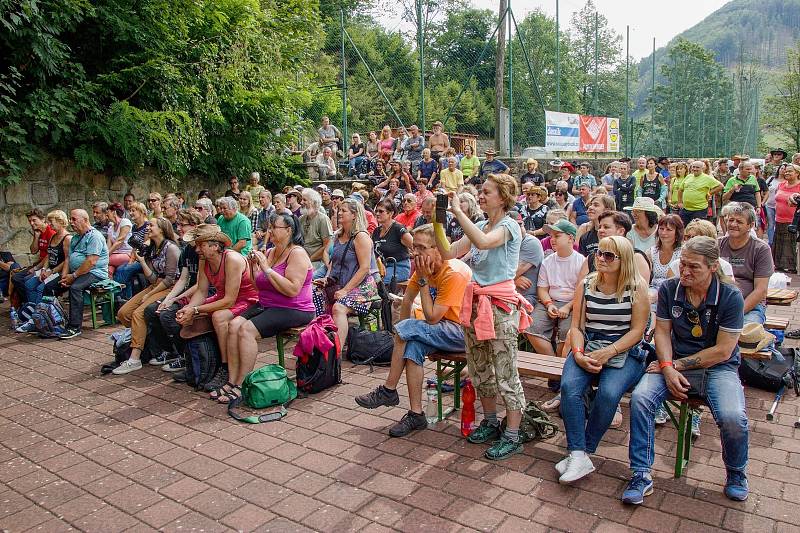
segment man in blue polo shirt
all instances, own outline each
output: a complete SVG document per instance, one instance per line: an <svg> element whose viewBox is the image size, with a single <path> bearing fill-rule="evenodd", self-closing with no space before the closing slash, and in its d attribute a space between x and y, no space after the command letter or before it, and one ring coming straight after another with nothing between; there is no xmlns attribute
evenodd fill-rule
<svg viewBox="0 0 800 533"><path fill-rule="evenodd" d="M658 292L657 321L654 339L658 361L652 363L632 394L631 402L629 455L633 476L622 496L623 503L642 504L645 496L652 494L653 484L650 472L654 459L655 424L654 415L657 407L670 396L679 400L686 399L690 384L683 372L688 370L706 369L705 399L721 432L723 459L728 474L724 494L733 501L744 501L748 494L746 467L748 459L748 423L742 386L738 374L740 355L737 343L743 326L743 297L737 287L721 281L719 277L719 248L715 239L699 235L683 245L680 260L680 278L669 279L662 284Z"/></svg>

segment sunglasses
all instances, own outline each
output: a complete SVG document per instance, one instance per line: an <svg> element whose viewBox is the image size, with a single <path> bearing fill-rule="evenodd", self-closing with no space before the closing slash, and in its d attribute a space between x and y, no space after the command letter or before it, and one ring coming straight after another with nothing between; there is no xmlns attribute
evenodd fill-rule
<svg viewBox="0 0 800 533"><path fill-rule="evenodd" d="M409 199L405 199L404 198L403 203L415 203L415 200Z"/></svg>
<svg viewBox="0 0 800 533"><path fill-rule="evenodd" d="M603 251L598 249L596 252L596 256L604 261L609 263L614 261L620 257L614 253L610 251Z"/></svg>
<svg viewBox="0 0 800 533"><path fill-rule="evenodd" d="M155 202L160 201L156 198L150 198L146 201L151 202Z"/></svg>

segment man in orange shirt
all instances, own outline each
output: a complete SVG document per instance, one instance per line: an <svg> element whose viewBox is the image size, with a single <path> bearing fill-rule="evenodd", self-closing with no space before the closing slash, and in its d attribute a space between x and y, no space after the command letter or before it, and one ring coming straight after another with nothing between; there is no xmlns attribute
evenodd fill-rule
<svg viewBox="0 0 800 533"><path fill-rule="evenodd" d="M432 224L426 224L413 230L413 254L415 269L405 292L399 315L400 320L395 326L396 335L390 371L385 383L369 393L355 398L356 403L362 407L372 409L383 406L399 405L399 397L396 389L404 368L406 372L410 409L400 421L388 430L391 437L401 437L428 426L422 407L422 391L425 356L438 351L455 352L464 352L464 331L459 318L464 292L472 274L468 266L458 259L444 260L437 249ZM411 318L412 305L419 294L421 307L415 310L415 318Z"/></svg>

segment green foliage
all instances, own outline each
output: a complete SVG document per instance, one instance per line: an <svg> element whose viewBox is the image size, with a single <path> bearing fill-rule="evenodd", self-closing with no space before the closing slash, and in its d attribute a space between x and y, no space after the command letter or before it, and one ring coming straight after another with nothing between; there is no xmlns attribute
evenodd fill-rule
<svg viewBox="0 0 800 533"><path fill-rule="evenodd" d="M274 166L280 181L292 175L280 153L296 136L304 112L314 101L308 76L301 73L312 63L314 44L321 36L316 0L101 0L3 1L0 40L10 52L10 69L0 72L0 135L3 158L0 164L0 181L15 181L40 150L74 158L81 165L117 173L131 173L144 166L154 166L169 178L194 173L217 177L239 170L260 170L269 184L272 177L265 167Z"/></svg>
<svg viewBox="0 0 800 533"><path fill-rule="evenodd" d="M791 151L800 152L800 44L796 44L794 49L788 50L786 63L777 87L778 94L766 99L766 118L768 130L777 134L780 140L788 144L784 147Z"/></svg>

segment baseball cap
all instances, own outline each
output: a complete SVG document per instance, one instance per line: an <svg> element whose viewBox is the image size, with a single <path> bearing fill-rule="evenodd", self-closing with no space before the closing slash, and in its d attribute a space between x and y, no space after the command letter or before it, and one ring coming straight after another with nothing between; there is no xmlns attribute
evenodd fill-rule
<svg viewBox="0 0 800 533"><path fill-rule="evenodd" d="M558 232L566 233L575 238L577 234L577 230L576 226L566 219L559 219L556 223L544 226L544 229L549 232L555 231Z"/></svg>
<svg viewBox="0 0 800 533"><path fill-rule="evenodd" d="M334 189L331 194L331 197L335 197L344 198L344 194L342 190L340 189Z"/></svg>

